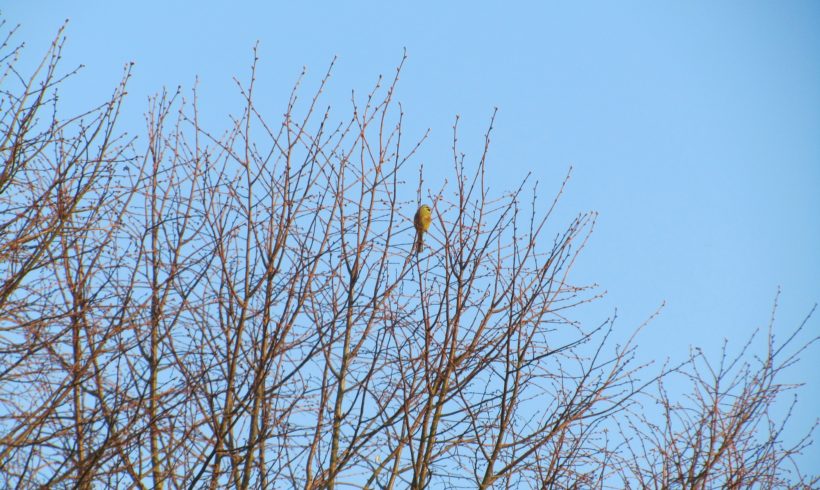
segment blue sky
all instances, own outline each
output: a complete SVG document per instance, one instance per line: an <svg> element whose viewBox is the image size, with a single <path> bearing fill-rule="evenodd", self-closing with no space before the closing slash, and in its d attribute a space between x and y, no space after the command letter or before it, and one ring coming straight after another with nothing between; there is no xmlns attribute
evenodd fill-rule
<svg viewBox="0 0 820 490"><path fill-rule="evenodd" d="M777 323L783 333L798 324L820 297L820 4L815 1L765 2L507 2L406 2L388 8L384 2L286 2L151 2L16 1L3 6L4 18L22 25L18 38L27 42L29 60L40 53L65 18L70 19L64 63L87 65L64 91L64 108L78 110L109 96L126 62L136 62L125 119L130 132L140 133L147 97L164 87L191 87L197 75L204 112L218 125L240 105L232 77L247 78L254 42L260 41L262 109L278 115L302 66L307 66L306 93L315 87L334 55L338 61L327 97L339 116L349 107L350 90L367 91L380 74L392 75L405 47L409 57L398 88L410 136L432 130L420 158L434 181L450 172L451 125L460 114L462 150L476 158L492 109L499 107L488 170L495 190L511 189L530 171L541 184L544 207L571 164L574 174L561 208L560 220L586 209L600 212L595 235L575 270L576 282L600 284L608 293L591 315L606 317L617 307L622 328L632 329L666 301L663 313L640 338L646 356L681 359L694 344L715 355L724 337L739 347L755 327L766 327L777 288L782 287ZM792 370L790 380L807 382L795 421L800 429L809 426L820 411L817 346L804 356L803 369ZM820 332L820 315L808 324L811 335ZM815 444L810 457L820 461L820 447Z"/></svg>

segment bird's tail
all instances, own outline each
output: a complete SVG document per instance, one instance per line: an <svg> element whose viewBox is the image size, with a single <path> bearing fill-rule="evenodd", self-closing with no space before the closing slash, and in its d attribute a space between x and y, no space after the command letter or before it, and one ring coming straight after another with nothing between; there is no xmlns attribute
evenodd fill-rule
<svg viewBox="0 0 820 490"><path fill-rule="evenodd" d="M423 232L419 231L417 231L416 235L416 239L414 249L415 249L415 253L421 253L421 252L423 248Z"/></svg>

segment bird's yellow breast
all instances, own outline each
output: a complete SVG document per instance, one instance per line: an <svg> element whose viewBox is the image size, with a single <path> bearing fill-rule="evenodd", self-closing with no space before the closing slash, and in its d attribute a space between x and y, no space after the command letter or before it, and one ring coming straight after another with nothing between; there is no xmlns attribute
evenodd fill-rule
<svg viewBox="0 0 820 490"><path fill-rule="evenodd" d="M431 209L426 205L422 205L417 211L414 217L414 225L416 229L420 232L427 232L430 226L432 220L432 216Z"/></svg>

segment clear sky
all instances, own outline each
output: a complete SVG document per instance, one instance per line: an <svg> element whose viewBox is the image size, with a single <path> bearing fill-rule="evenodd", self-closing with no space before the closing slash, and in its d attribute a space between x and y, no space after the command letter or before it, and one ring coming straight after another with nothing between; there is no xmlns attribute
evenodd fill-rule
<svg viewBox="0 0 820 490"><path fill-rule="evenodd" d="M368 91L379 74L391 75L406 46L409 57L398 90L411 136L432 130L420 158L432 177L450 172L451 125L460 114L462 150L476 157L493 107L500 108L488 166L496 190L514 187L529 171L541 184L544 207L571 164L574 176L561 207L561 220L582 209L600 212L596 232L576 268L575 281L597 283L608 292L593 313L603 319L617 307L622 328L631 330L666 300L664 312L640 338L645 355L682 360L691 344L716 354L724 337L738 347L756 327L766 327L777 288L782 287L777 324L783 333L796 326L820 298L820 44L820 1L558 2L419 2L305 2L5 1L3 15L11 24L22 23L18 39L27 41L29 58L39 55L65 18L70 19L64 63L88 65L64 92L64 109L81 109L110 95L125 63L136 62L125 119L130 132L140 133L147 97L164 87L190 87L199 75L200 101L217 125L241 106L231 77L247 78L253 43L260 41L260 93L272 114L279 114L303 65L308 69L306 93L315 87L334 55L339 58L327 99L341 116L349 106L350 90ZM790 380L808 382L794 424L805 430L820 412L819 348L806 353L801 369L792 370ZM820 333L820 314L809 322L810 335ZM808 460L820 461L820 444L815 444Z"/></svg>

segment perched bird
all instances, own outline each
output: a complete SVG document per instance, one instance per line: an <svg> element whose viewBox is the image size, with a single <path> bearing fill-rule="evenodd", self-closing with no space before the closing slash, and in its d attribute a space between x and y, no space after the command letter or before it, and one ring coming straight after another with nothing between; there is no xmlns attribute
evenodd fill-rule
<svg viewBox="0 0 820 490"><path fill-rule="evenodd" d="M415 249L416 253L420 253L423 245L423 234L428 231L432 220L431 208L425 204L420 206L414 216L414 226L416 230L416 234Z"/></svg>

